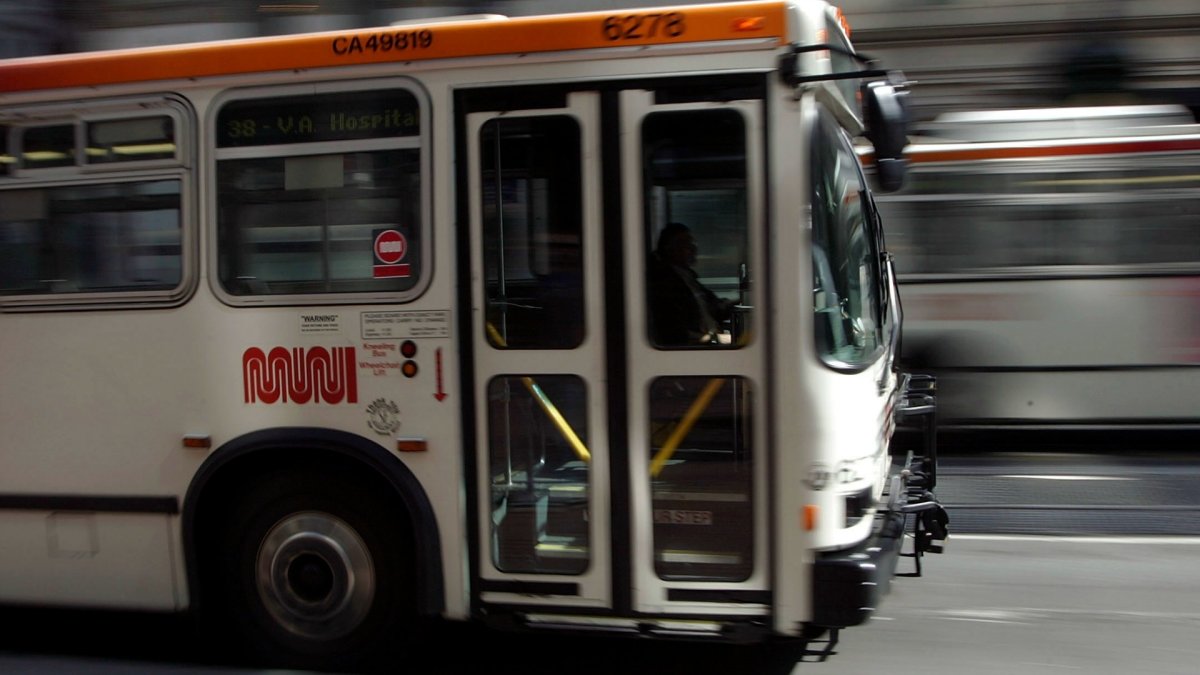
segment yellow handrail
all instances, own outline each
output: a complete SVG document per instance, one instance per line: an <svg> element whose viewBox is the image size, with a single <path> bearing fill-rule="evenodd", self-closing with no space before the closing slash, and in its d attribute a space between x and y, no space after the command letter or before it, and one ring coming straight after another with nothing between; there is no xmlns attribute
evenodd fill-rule
<svg viewBox="0 0 1200 675"><path fill-rule="evenodd" d="M526 376L521 378L522 382L539 406L556 427L562 436L572 447L577 457L584 462L590 462L591 454L589 450L573 429L570 424L532 377ZM494 343L502 347L507 347L506 341L491 322L486 322L485 326L488 334Z"/></svg>
<svg viewBox="0 0 1200 675"><path fill-rule="evenodd" d="M683 417L653 459L650 466L651 477L656 478L665 464L675 452L680 444L691 430L695 423L708 407L713 399L726 382L726 378L712 378L693 402Z"/></svg>
<svg viewBox="0 0 1200 675"><path fill-rule="evenodd" d="M579 459L585 462L590 462L591 456L590 451L574 431L571 426L542 390L531 377L525 376L522 381L544 412L548 416L558 429L563 438L571 445Z"/></svg>

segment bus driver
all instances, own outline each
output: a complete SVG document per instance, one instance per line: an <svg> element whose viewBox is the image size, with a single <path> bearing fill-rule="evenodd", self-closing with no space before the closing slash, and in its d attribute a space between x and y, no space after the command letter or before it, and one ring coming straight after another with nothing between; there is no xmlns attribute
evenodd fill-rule
<svg viewBox="0 0 1200 675"><path fill-rule="evenodd" d="M693 268L698 250L690 228L680 223L669 223L660 233L649 266L648 276L650 309L651 335L656 345L672 347L716 343L720 322L731 318L734 302L720 298L700 283Z"/></svg>

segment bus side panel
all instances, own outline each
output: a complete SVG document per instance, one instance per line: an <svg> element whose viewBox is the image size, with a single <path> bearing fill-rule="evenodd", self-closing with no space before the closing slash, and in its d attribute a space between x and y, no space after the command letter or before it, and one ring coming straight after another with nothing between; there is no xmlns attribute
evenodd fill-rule
<svg viewBox="0 0 1200 675"><path fill-rule="evenodd" d="M0 507L0 538L4 543L1 602L67 602L74 605L175 609L183 604L182 570L178 552L177 500L202 457L201 451L182 448L184 434L214 432L197 418L207 397L197 387L205 381L202 351L187 348L201 332L175 308L128 312L0 314L4 390L0 391ZM143 513L141 506L112 506L123 499L177 504Z"/></svg>
<svg viewBox="0 0 1200 675"><path fill-rule="evenodd" d="M177 518L164 514L145 514L18 510L0 510L0 541L4 542L4 555L0 557L0 603L63 606L81 606L144 610L176 610L182 605L182 591L175 574L178 547L173 544L173 531L177 526Z"/></svg>
<svg viewBox="0 0 1200 675"><path fill-rule="evenodd" d="M905 284L905 358L915 366L939 372L940 417L946 425L1087 423L1097 425L1199 422L1194 403L1200 399L1200 381L1194 375L1200 356L1195 336L1200 334L1200 284L1190 277L1126 277L1122 278L1033 279Z"/></svg>

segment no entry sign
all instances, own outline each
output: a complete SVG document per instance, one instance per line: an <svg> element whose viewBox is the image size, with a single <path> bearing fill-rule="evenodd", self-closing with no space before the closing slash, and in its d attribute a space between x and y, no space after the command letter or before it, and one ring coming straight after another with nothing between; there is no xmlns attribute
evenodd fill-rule
<svg viewBox="0 0 1200 675"><path fill-rule="evenodd" d="M372 275L376 278L406 277L410 275L410 265L402 262L407 252L407 241L402 233L394 229L376 230L373 244L375 262Z"/></svg>

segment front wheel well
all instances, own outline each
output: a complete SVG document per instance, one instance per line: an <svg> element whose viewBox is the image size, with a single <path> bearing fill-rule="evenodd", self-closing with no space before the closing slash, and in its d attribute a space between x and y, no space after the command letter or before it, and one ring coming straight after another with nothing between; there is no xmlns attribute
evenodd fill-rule
<svg viewBox="0 0 1200 675"><path fill-rule="evenodd" d="M358 483L364 490L398 497L395 488L378 472L346 454L295 446L263 448L225 463L204 480L204 485L194 496L189 492L185 513L191 512L192 537L198 543L215 528L221 527L236 497L257 490L266 480L279 475L312 475L339 476ZM411 515L405 513L403 524L406 531L412 532ZM400 514L405 511L401 505Z"/></svg>

